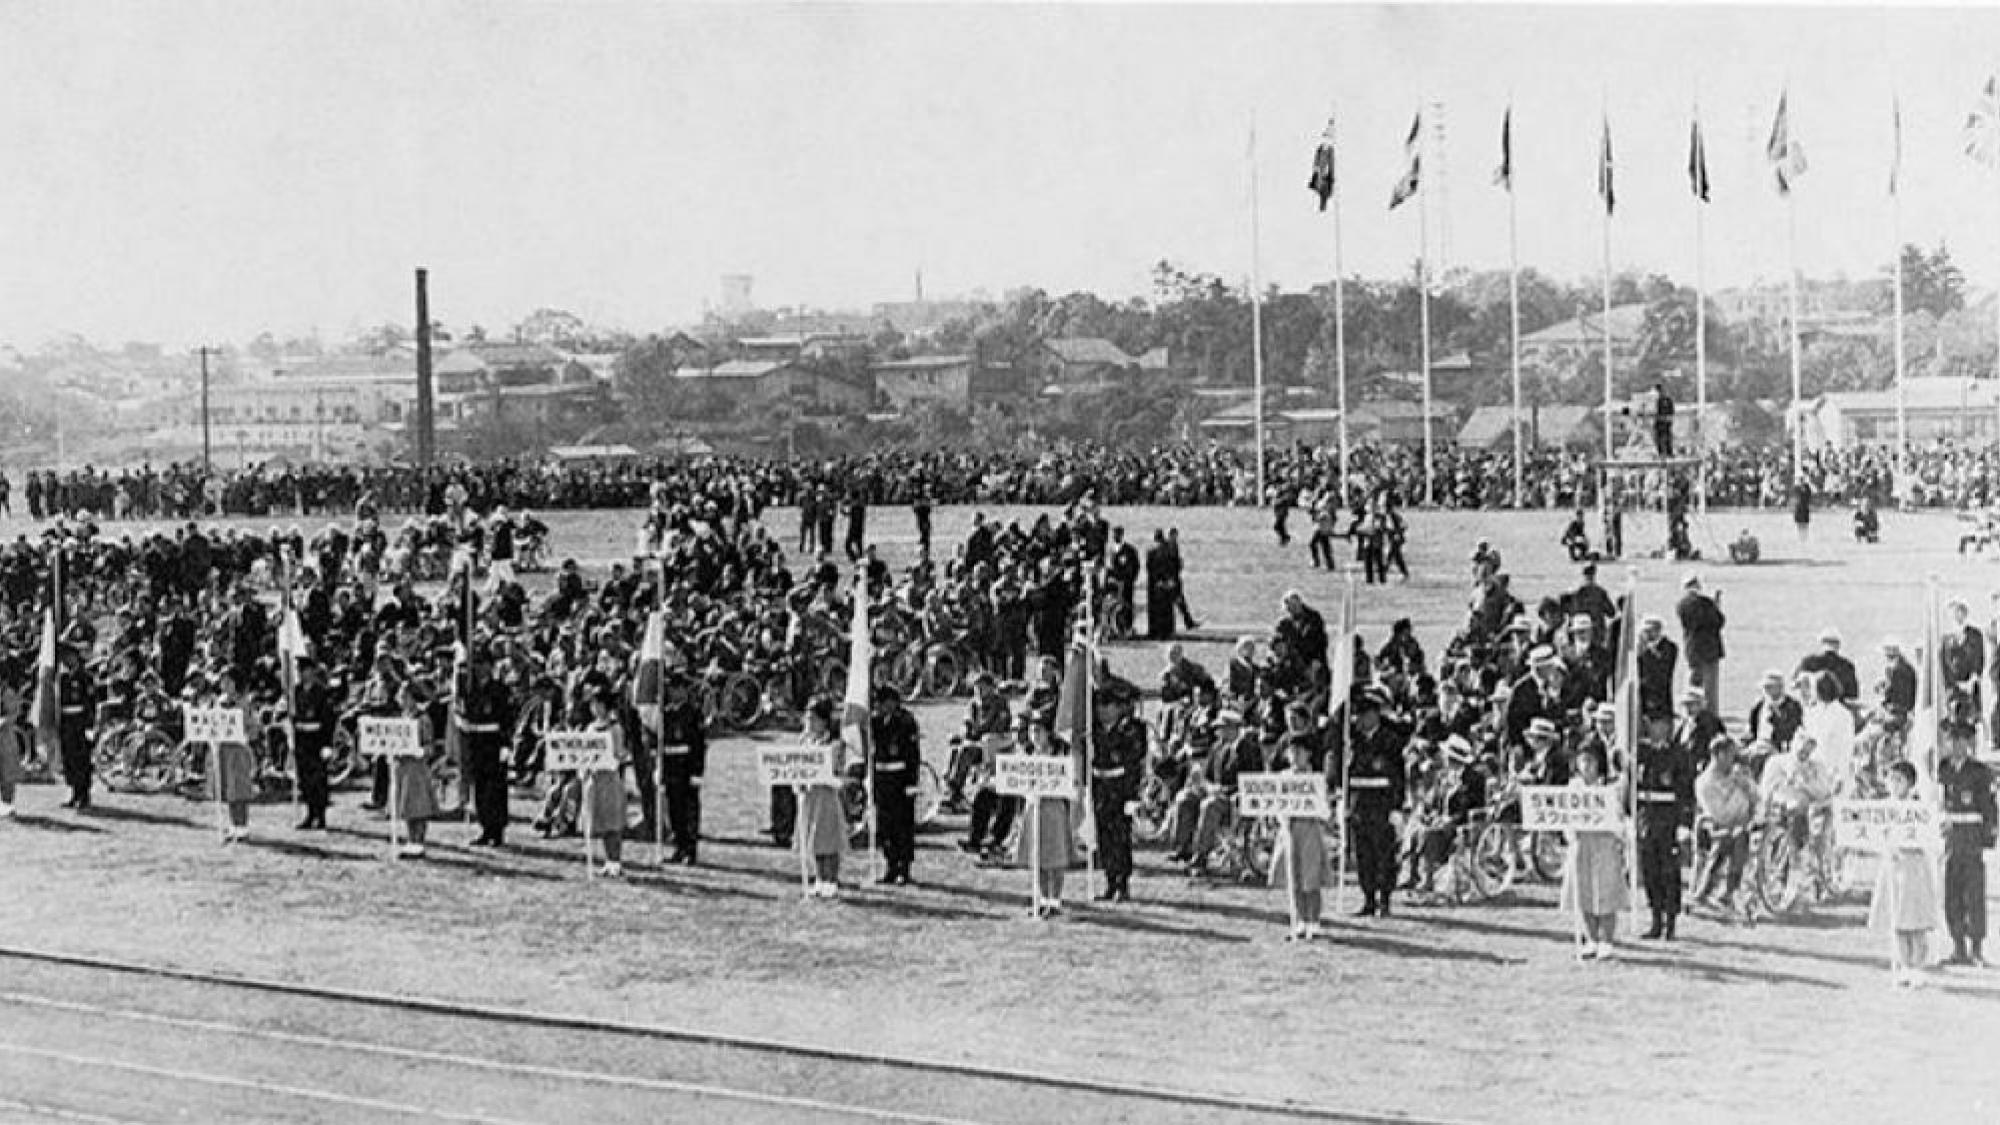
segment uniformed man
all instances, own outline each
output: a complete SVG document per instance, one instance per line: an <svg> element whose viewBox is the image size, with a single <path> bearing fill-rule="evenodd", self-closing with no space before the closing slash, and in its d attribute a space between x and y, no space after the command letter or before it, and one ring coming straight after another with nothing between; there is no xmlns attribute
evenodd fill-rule
<svg viewBox="0 0 2000 1125"><path fill-rule="evenodd" d="M690 866L697 864L701 821L701 789L705 773L707 745L702 710L696 698L694 681L681 669L665 673L659 769L666 828L672 835L674 847L666 862Z"/></svg>
<svg viewBox="0 0 2000 1125"><path fill-rule="evenodd" d="M1636 808L1634 813L1638 840L1638 864L1651 912L1651 924L1644 939L1673 940L1677 918L1681 910L1683 889L1678 853L1678 833L1693 826L1695 770L1686 749L1678 743L1641 739L1637 755Z"/></svg>
<svg viewBox="0 0 2000 1125"><path fill-rule="evenodd" d="M1128 807L1139 795L1147 749L1146 730L1135 714L1139 693L1128 681L1108 679L1095 691L1091 757L1091 797L1097 844L1106 886L1096 897L1099 901L1123 902L1130 899L1130 881L1133 869L1132 826Z"/></svg>
<svg viewBox="0 0 2000 1125"><path fill-rule="evenodd" d="M465 773L471 785L476 815L482 833L471 844L475 847L501 847L509 820L507 767L505 749L512 723L511 705L503 686L492 677L491 654L483 639L470 645L467 676L454 715L460 731Z"/></svg>
<svg viewBox="0 0 2000 1125"><path fill-rule="evenodd" d="M1969 756L1976 729L1970 722L1950 722L1944 726L1944 754L1938 767L1938 782L1942 798L1945 836L1944 909L1946 925L1953 941L1953 952L1945 964L1984 966L1982 942L1986 931L1985 891L1986 876L1983 852L1996 844L1996 829L2000 829L1990 768Z"/></svg>
<svg viewBox="0 0 2000 1125"><path fill-rule="evenodd" d="M1365 901L1356 916L1389 916L1397 869L1397 819L1404 805L1407 779L1404 755L1408 733L1385 721L1386 691L1372 686L1352 695L1351 743L1341 747L1341 753L1326 756L1332 789L1339 786L1344 758L1345 791L1358 879Z"/></svg>
<svg viewBox="0 0 2000 1125"><path fill-rule="evenodd" d="M94 775L92 744L94 720L99 699L97 684L85 669L81 650L65 641L58 651L58 676L60 763L65 782L72 794L63 807L81 810L91 808L91 791Z"/></svg>
<svg viewBox="0 0 2000 1125"><path fill-rule="evenodd" d="M304 809L304 817L296 830L326 830L325 818L330 798L326 753L337 719L323 671L316 660L308 655L297 658L298 683L294 693L294 757L299 799Z"/></svg>
<svg viewBox="0 0 2000 1125"><path fill-rule="evenodd" d="M900 694L894 687L884 686L875 688L870 728L872 748L871 771L878 843L886 865L878 883L912 885L911 868L915 858L916 802L921 765L920 732L914 716L902 706Z"/></svg>

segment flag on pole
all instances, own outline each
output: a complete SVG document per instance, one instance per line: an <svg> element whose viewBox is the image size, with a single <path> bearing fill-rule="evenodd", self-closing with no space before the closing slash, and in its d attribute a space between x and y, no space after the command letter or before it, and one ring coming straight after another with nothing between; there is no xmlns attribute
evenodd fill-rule
<svg viewBox="0 0 2000 1125"><path fill-rule="evenodd" d="M1613 176L1614 161L1611 137L1607 115L1602 122L1600 153L1598 172L1598 193L1603 202L1606 214L1610 216L1615 210L1615 192Z"/></svg>
<svg viewBox="0 0 2000 1125"><path fill-rule="evenodd" d="M665 612L657 609L649 614L642 636L631 689L632 701L643 728L659 737L664 727Z"/></svg>
<svg viewBox="0 0 2000 1125"><path fill-rule="evenodd" d="M1695 117L1691 124L1690 143L1687 170L1691 192L1698 201L1705 203L1710 202L1710 182L1706 164L1705 145L1699 118Z"/></svg>
<svg viewBox="0 0 2000 1125"><path fill-rule="evenodd" d="M1511 135L1511 104L1504 113L1500 140L1501 156L1500 163L1493 176L1493 183L1511 193L1512 187Z"/></svg>
<svg viewBox="0 0 2000 1125"><path fill-rule="evenodd" d="M1899 96L1892 96L1892 155L1888 186L1888 194L1894 196L1898 194L1902 148L1902 140Z"/></svg>
<svg viewBox="0 0 2000 1125"><path fill-rule="evenodd" d="M1767 146L1766 155L1771 164L1777 188L1781 196L1788 196L1797 178L1807 170L1807 161L1801 144L1792 134L1788 109L1788 92L1781 94Z"/></svg>
<svg viewBox="0 0 2000 1125"><path fill-rule="evenodd" d="M1964 152L1976 162L1989 168L2000 167L2000 79L1989 77L1967 118L1963 130Z"/></svg>
<svg viewBox="0 0 2000 1125"><path fill-rule="evenodd" d="M1350 582L1344 589L1337 617L1329 689L1328 714L1332 715L1347 703L1352 691L1355 675L1355 610L1352 586Z"/></svg>
<svg viewBox="0 0 2000 1125"><path fill-rule="evenodd" d="M1335 120L1330 114L1315 153L1308 188L1317 196L1319 211L1325 211L1335 190Z"/></svg>
<svg viewBox="0 0 2000 1125"><path fill-rule="evenodd" d="M1420 109L1413 119L1406 141L1406 169L1393 188L1388 209L1393 210L1416 194L1421 183L1421 147L1419 142L1422 124Z"/></svg>
<svg viewBox="0 0 2000 1125"><path fill-rule="evenodd" d="M853 590L853 613L850 621L848 663L842 722L843 729L854 729L852 743L864 757L873 755L869 744L872 671L874 652L868 616L868 601L865 581L857 575Z"/></svg>
<svg viewBox="0 0 2000 1125"><path fill-rule="evenodd" d="M1617 634L1613 667L1612 698L1616 723L1614 728L1617 747L1629 755L1636 755L1637 744L1642 732L1639 695L1637 635L1639 630L1639 619L1636 615L1636 591L1630 588L1621 598L1617 620ZM1615 770L1619 763L1609 761L1606 767Z"/></svg>
<svg viewBox="0 0 2000 1125"><path fill-rule="evenodd" d="M35 692L32 715L37 746L50 762L60 755L60 722L61 706L57 656L57 633L54 609L46 610L36 666Z"/></svg>

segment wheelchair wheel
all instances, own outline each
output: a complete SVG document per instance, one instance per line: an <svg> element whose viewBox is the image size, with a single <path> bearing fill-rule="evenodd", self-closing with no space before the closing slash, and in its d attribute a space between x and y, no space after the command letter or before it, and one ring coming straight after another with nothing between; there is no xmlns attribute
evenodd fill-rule
<svg viewBox="0 0 2000 1125"><path fill-rule="evenodd" d="M936 820L943 801L943 787L938 774L930 763L920 763L917 776L917 793L915 799L915 819L919 828L929 826Z"/></svg>
<svg viewBox="0 0 2000 1125"><path fill-rule="evenodd" d="M1548 883L1556 883L1561 881L1569 844L1560 832L1534 832L1529 850L1530 863L1538 880Z"/></svg>
<svg viewBox="0 0 2000 1125"><path fill-rule="evenodd" d="M763 690L754 676L741 672L729 674L722 679L718 692L718 707L724 725L733 730L746 730L756 722L764 707Z"/></svg>
<svg viewBox="0 0 2000 1125"><path fill-rule="evenodd" d="M445 818L456 817L464 813L465 795L459 765L447 755L440 754L429 759L428 768L439 816Z"/></svg>
<svg viewBox="0 0 2000 1125"><path fill-rule="evenodd" d="M326 760L327 783L330 790L342 789L353 780L359 768L359 753L354 731L342 724L337 724L335 731L326 749L323 753Z"/></svg>
<svg viewBox="0 0 2000 1125"><path fill-rule="evenodd" d="M1517 873L1514 854L1516 830L1511 825L1489 824L1482 828L1472 842L1472 853L1468 858L1468 869L1474 889L1483 898L1492 898L1511 889Z"/></svg>
<svg viewBox="0 0 2000 1125"><path fill-rule="evenodd" d="M125 770L131 792L157 795L173 785L176 769L177 749L172 739L155 728L131 735L124 743Z"/></svg>
<svg viewBox="0 0 2000 1125"><path fill-rule="evenodd" d="M922 674L924 695L929 698L944 699L958 696L963 689L965 677L964 664L957 651L951 645L932 645L925 654Z"/></svg>
<svg viewBox="0 0 2000 1125"><path fill-rule="evenodd" d="M1241 853L1242 877L1244 882L1263 883L1269 879L1276 842L1276 821L1259 818L1241 831L1242 849Z"/></svg>
<svg viewBox="0 0 2000 1125"><path fill-rule="evenodd" d="M926 698L929 682L926 655L921 647L915 644L906 646L897 652L888 670L887 682L898 690L906 700L914 701Z"/></svg>
<svg viewBox="0 0 2000 1125"><path fill-rule="evenodd" d="M92 751L92 760L95 773L101 778L108 789L115 792L126 792L130 784L124 744L127 732L122 729L111 729L98 735Z"/></svg>
<svg viewBox="0 0 2000 1125"><path fill-rule="evenodd" d="M1766 907L1776 915L1788 912L1797 905L1800 894L1799 880L1795 878L1798 855L1790 833L1783 826L1773 826L1765 835L1759 851L1756 878L1757 891Z"/></svg>
<svg viewBox="0 0 2000 1125"><path fill-rule="evenodd" d="M1144 784L1131 819L1135 841L1146 843L1158 842L1164 837L1172 807L1173 795L1164 779L1149 774Z"/></svg>

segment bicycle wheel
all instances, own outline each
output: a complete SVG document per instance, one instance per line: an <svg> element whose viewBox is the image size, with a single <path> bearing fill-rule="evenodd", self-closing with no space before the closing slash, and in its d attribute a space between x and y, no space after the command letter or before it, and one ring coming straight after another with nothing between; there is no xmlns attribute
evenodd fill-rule
<svg viewBox="0 0 2000 1125"><path fill-rule="evenodd" d="M1515 848L1515 830L1510 824L1487 824L1475 837L1467 866L1473 888L1481 898L1491 898L1510 890L1516 877Z"/></svg>
<svg viewBox="0 0 2000 1125"><path fill-rule="evenodd" d="M159 730L151 729L135 734L126 740L124 753L127 775L131 791L146 794L158 794L172 786L176 771L176 747L171 738Z"/></svg>
<svg viewBox="0 0 2000 1125"><path fill-rule="evenodd" d="M1798 880L1794 878L1797 855L1790 833L1781 826L1774 826L1765 836L1759 851L1756 888L1766 908L1775 914L1787 913L1797 905L1800 892Z"/></svg>
<svg viewBox="0 0 2000 1125"><path fill-rule="evenodd" d="M939 775L929 763L919 763L915 809L916 824L921 828L930 825L935 821L942 803L943 789Z"/></svg>
<svg viewBox="0 0 2000 1125"><path fill-rule="evenodd" d="M1530 862L1538 879L1543 882L1553 883L1561 880L1568 850L1568 842L1560 832L1543 831L1534 833L1529 850Z"/></svg>

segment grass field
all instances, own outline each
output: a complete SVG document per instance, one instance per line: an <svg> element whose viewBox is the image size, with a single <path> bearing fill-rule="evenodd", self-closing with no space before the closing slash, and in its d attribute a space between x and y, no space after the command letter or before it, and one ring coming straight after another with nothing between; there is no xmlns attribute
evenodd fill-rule
<svg viewBox="0 0 2000 1125"><path fill-rule="evenodd" d="M1915 994L1889 988L1883 943L1863 928L1858 903L1751 930L1691 920L1673 947L1638 949L1613 964L1577 966L1550 887L1531 887L1483 907L1405 908L1389 921L1334 919L1329 939L1306 948L1283 944L1284 901L1261 887L1191 885L1142 852L1137 904L1030 922L1022 873L975 868L943 832L924 836L914 890L864 891L837 903L798 901L796 859L765 845L748 739L733 739L712 756L704 869L655 871L645 847L629 880L585 882L578 843L528 843L501 856L463 850L472 828L443 825L431 861L402 866L385 859L384 827L341 799L331 835L293 835L288 808L259 808L252 847L217 848L209 809L172 798L109 797L97 816L63 814L52 786L25 791L20 821L0 827L0 931L10 941L228 971L682 1024L803 1041L1305 1101L1352 1110L1466 1120L1994 1120L2000 1109L1989 1061L2000 1033L2000 971L1943 973ZM1700 563L1728 614L1725 707L1740 714L1763 666L1791 667L1824 624L1842 629L1868 683L1882 634L1917 638L1926 574L1981 607L2000 580L1988 561L1958 559L1949 517L1886 515L1881 546L1856 547L1833 515L1801 546L1783 514L1718 516L1709 553L1745 525L1762 537L1769 562L1753 567ZM1194 655L1219 667L1227 637L1266 633L1288 586L1330 611L1339 579L1308 569L1303 541L1277 549L1264 512L1140 509L1112 513L1142 542L1157 525L1180 527L1202 637ZM1404 615L1434 655L1463 615L1470 542L1485 536L1503 551L1523 600L1575 583L1557 542L1561 513L1417 513L1411 517L1411 583L1362 590L1358 609L1373 645ZM605 561L629 549L630 515L554 515L555 555ZM1669 616L1684 565L1636 563L1641 610ZM905 510L883 510L869 521L892 561L907 559L915 538ZM1151 685L1161 657L1152 645L1114 648L1118 670ZM937 704L919 711L935 762L960 709ZM939 543L958 542L971 511L939 512ZM1630 527L1633 543L1659 537L1657 518ZM782 541L796 533L790 512L768 517ZM1606 585L1623 586L1623 568L1606 567Z"/></svg>

